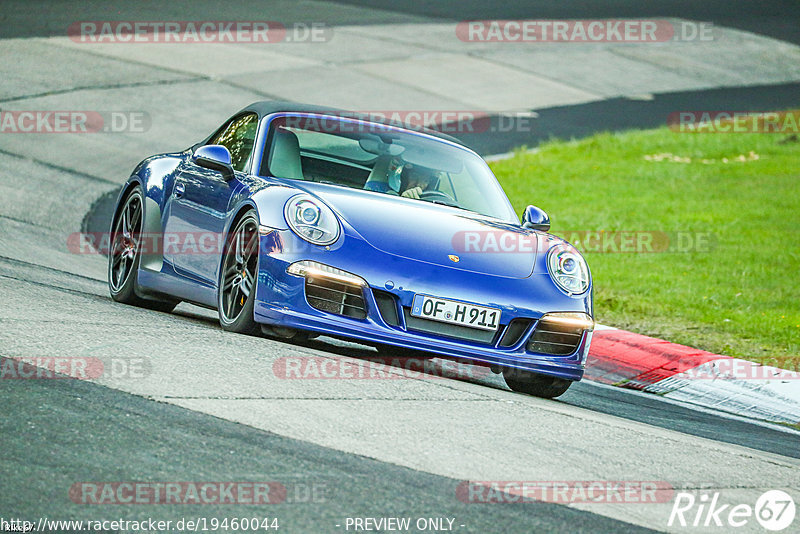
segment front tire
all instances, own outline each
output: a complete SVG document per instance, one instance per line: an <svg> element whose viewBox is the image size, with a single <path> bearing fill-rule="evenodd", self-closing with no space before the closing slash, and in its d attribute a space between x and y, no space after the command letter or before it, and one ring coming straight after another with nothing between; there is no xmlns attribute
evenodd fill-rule
<svg viewBox="0 0 800 534"><path fill-rule="evenodd" d="M523 370L511 368L503 368L503 375L507 385L512 390L516 392L524 393L543 398L555 398L565 393L571 385L572 381L554 377L539 374Z"/></svg>
<svg viewBox="0 0 800 534"><path fill-rule="evenodd" d="M140 248L142 233L144 199L141 186L136 185L126 196L112 226L111 244L108 257L108 281L109 291L112 299L118 302L163 312L171 312L179 302L171 300L165 301L145 299L138 296L136 292L137 286L137 274L141 258Z"/></svg>
<svg viewBox="0 0 800 534"><path fill-rule="evenodd" d="M255 210L249 210L239 220L227 238L221 268L218 295L218 308L220 324L224 330L244 334L257 335L261 333L260 325L253 320L259 256L259 244L258 221Z"/></svg>

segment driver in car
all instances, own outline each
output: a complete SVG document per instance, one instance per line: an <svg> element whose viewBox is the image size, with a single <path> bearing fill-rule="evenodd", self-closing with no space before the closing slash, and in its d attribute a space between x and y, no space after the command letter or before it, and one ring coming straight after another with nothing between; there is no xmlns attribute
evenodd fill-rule
<svg viewBox="0 0 800 534"><path fill-rule="evenodd" d="M408 163L402 168L401 181L401 196L407 198L420 199L423 192L435 190L438 187L439 177L437 172L431 169Z"/></svg>

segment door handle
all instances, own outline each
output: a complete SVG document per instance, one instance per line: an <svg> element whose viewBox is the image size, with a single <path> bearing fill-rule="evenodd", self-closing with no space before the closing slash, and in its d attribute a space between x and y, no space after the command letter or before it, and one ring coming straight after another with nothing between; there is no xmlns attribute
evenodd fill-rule
<svg viewBox="0 0 800 534"><path fill-rule="evenodd" d="M175 186L174 190L174 194L175 198L180 198L184 195L185 191L185 185L181 183L177 183Z"/></svg>

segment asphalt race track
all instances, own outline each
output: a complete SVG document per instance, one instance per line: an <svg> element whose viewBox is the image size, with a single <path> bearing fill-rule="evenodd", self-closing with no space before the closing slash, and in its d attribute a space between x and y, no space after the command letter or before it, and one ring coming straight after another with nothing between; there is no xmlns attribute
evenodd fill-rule
<svg viewBox="0 0 800 534"><path fill-rule="evenodd" d="M90 358L115 371L93 380L47 379L0 379L0 519L53 520L224 518L247 517L278 518L281 532L354 532L347 518L440 519L457 532L636 532L641 531L722 532L716 527L667 527L674 491L710 495L718 491L725 503L752 505L764 491L781 488L800 496L800 433L774 425L716 413L630 391L588 383L576 384L558 400L544 400L512 393L498 376L464 368L451 378L409 377L396 367L377 380L284 380L275 375L275 363L291 358L364 359L376 355L372 348L324 338L301 344L223 333L214 313L183 304L169 315L116 304L108 296L103 255L71 253L65 243L73 232L107 230L109 205L130 169L146 155L187 146L210 131L231 112L270 93L210 76L192 76L178 66L157 68L138 59L120 60L47 43L74 20L239 19L323 20L332 25L404 24L484 18L574 18L670 16L701 20L800 44L800 14L797 2L746 2L732 9L727 2L660 2L644 8L635 2L587 3L512 2L497 8L481 2L273 2L262 16L263 2L243 2L228 8L219 3L110 2L104 5L5 1L0 11L1 109L146 109L152 121L148 133L127 132L111 135L0 135L0 369L35 370L18 366L13 359L60 357ZM471 140L477 150L489 155L553 136L585 135L601 129L658 125L663 112L704 102L710 109L767 109L797 105L798 82L669 92L645 102L623 98L541 109L536 132ZM285 489L279 503L259 506L243 504L85 504L73 491L84 482L271 482ZM461 499L464 481L657 481L667 488L652 502L601 502L473 503ZM753 519L736 532L763 532Z"/></svg>

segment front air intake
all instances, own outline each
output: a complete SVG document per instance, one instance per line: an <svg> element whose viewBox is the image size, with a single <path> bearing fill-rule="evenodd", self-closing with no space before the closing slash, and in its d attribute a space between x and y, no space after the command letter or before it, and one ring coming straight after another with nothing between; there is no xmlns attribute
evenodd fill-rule
<svg viewBox="0 0 800 534"><path fill-rule="evenodd" d="M560 356L570 355L576 351L582 339L584 331L584 326L566 323L560 321L550 320L545 315L536 325L533 333L527 345L527 350L530 352Z"/></svg>
<svg viewBox="0 0 800 534"><path fill-rule="evenodd" d="M391 326L401 326L398 309L398 303L396 297L390 293L381 290L373 289L372 291L381 316L386 323Z"/></svg>
<svg viewBox="0 0 800 534"><path fill-rule="evenodd" d="M307 274L305 286L306 297L310 306L321 311L358 319L364 319L367 315L362 286L328 278L323 276L317 277Z"/></svg>
<svg viewBox="0 0 800 534"><path fill-rule="evenodd" d="M530 325L533 319L519 318L514 318L509 324L499 344L500 347L511 347L515 345L520 341Z"/></svg>

